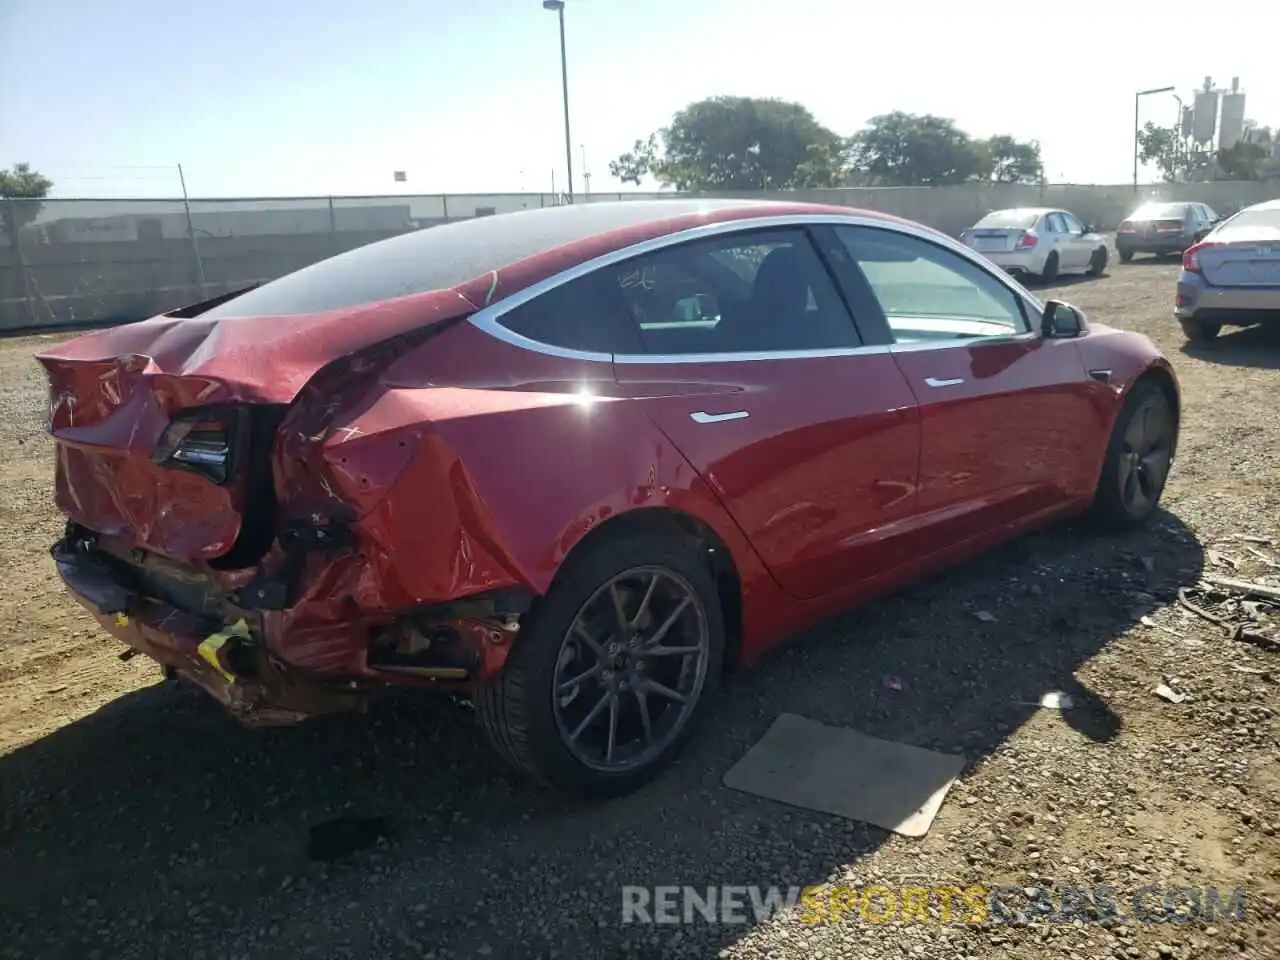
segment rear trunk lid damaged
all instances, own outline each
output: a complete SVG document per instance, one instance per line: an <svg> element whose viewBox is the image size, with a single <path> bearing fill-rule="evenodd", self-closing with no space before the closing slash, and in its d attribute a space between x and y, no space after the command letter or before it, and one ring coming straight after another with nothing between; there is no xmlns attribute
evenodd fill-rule
<svg viewBox="0 0 1280 960"><path fill-rule="evenodd" d="M475 306L454 291L435 291L367 306L305 316L225 318L215 321L164 316L83 336L38 355L51 383L49 429L57 444L56 502L68 518L91 529L176 560L248 566L264 553L272 540L275 487L271 465L280 418L319 371L359 351L470 313Z"/></svg>

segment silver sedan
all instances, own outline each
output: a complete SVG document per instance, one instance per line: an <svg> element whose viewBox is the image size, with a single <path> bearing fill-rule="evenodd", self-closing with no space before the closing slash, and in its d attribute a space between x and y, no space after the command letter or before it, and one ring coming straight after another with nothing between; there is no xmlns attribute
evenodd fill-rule
<svg viewBox="0 0 1280 960"><path fill-rule="evenodd" d="M1280 200L1272 200L1246 208L1222 222L1204 240L1185 250L1177 287L1175 314L1188 340L1201 341L1216 337L1224 325L1244 326L1262 322L1280 322Z"/></svg>

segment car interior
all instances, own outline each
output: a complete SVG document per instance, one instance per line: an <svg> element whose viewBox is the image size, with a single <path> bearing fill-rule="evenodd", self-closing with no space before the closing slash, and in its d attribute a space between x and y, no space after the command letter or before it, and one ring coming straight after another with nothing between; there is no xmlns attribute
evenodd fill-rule
<svg viewBox="0 0 1280 960"><path fill-rule="evenodd" d="M684 250L674 257L661 256L619 277L619 284L649 354L751 352L839 348L856 345L842 302L811 250L794 243L772 244L754 266L763 246L733 250ZM1008 309L999 307L987 293L937 265L921 260L913 247L898 248L877 242L852 251L872 286L898 342L998 336L1021 332L1006 319Z"/></svg>

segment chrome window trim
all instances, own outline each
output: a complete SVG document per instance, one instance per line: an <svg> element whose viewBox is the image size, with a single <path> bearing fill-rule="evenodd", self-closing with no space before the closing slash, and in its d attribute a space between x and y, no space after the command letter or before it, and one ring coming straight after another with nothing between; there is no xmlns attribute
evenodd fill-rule
<svg viewBox="0 0 1280 960"><path fill-rule="evenodd" d="M973 348L977 347L1003 345L1014 343L1032 342L1042 338L1038 332L1030 331L1022 333L992 336L983 336L939 342L931 341L915 341L891 344L888 348L890 352L895 353L935 349L945 349L959 347Z"/></svg>
<svg viewBox="0 0 1280 960"><path fill-rule="evenodd" d="M634 365L645 364L719 363L734 362L780 360L796 360L888 354L892 345L863 345L855 347L782 351L767 351L720 353L678 354L618 354L613 357L613 363Z"/></svg>
<svg viewBox="0 0 1280 960"><path fill-rule="evenodd" d="M1006 272L993 267L976 252L952 238L916 224L855 215L819 214L793 214L735 219L698 226L642 241L578 264L539 281L469 316L469 322L486 334L518 348L553 357L599 363L646 364L715 363L822 358L885 354L894 349L941 349L982 343L983 337L941 343L889 344L827 349L753 352L674 354L612 354L558 347L525 337L503 326L500 321L507 313L556 288L602 268L688 242L752 230L787 229L821 226L854 226L893 231L935 244L963 257L1010 290L1026 308L1031 331L1014 336L1018 339L1034 339L1039 336L1032 318L1043 314L1044 305L1016 284ZM1012 338L999 337L1001 343Z"/></svg>

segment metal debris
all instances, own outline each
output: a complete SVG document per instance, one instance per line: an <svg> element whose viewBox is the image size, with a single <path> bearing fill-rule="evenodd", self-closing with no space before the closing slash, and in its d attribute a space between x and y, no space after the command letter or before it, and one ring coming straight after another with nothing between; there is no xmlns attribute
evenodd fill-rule
<svg viewBox="0 0 1280 960"><path fill-rule="evenodd" d="M1183 702L1187 699L1186 695L1178 692L1174 690L1166 684L1159 684L1153 691L1156 695L1170 703L1178 704Z"/></svg>
<svg viewBox="0 0 1280 960"><path fill-rule="evenodd" d="M1251 546L1246 546L1246 550L1262 562L1272 567L1280 567L1280 561L1277 561L1261 551Z"/></svg>
<svg viewBox="0 0 1280 960"><path fill-rule="evenodd" d="M1210 549L1206 551L1206 557L1212 564L1222 566L1228 566L1234 568L1239 567L1239 561L1217 550Z"/></svg>
<svg viewBox="0 0 1280 960"><path fill-rule="evenodd" d="M1212 613L1191 601L1188 596L1188 588L1182 586L1178 591L1178 601L1181 606L1204 619L1214 623L1225 629L1229 629L1224 619L1217 615Z"/></svg>
<svg viewBox="0 0 1280 960"><path fill-rule="evenodd" d="M1248 597L1261 597L1273 600L1280 601L1280 587L1232 578L1205 575L1200 578L1207 583L1238 595Z"/></svg>

